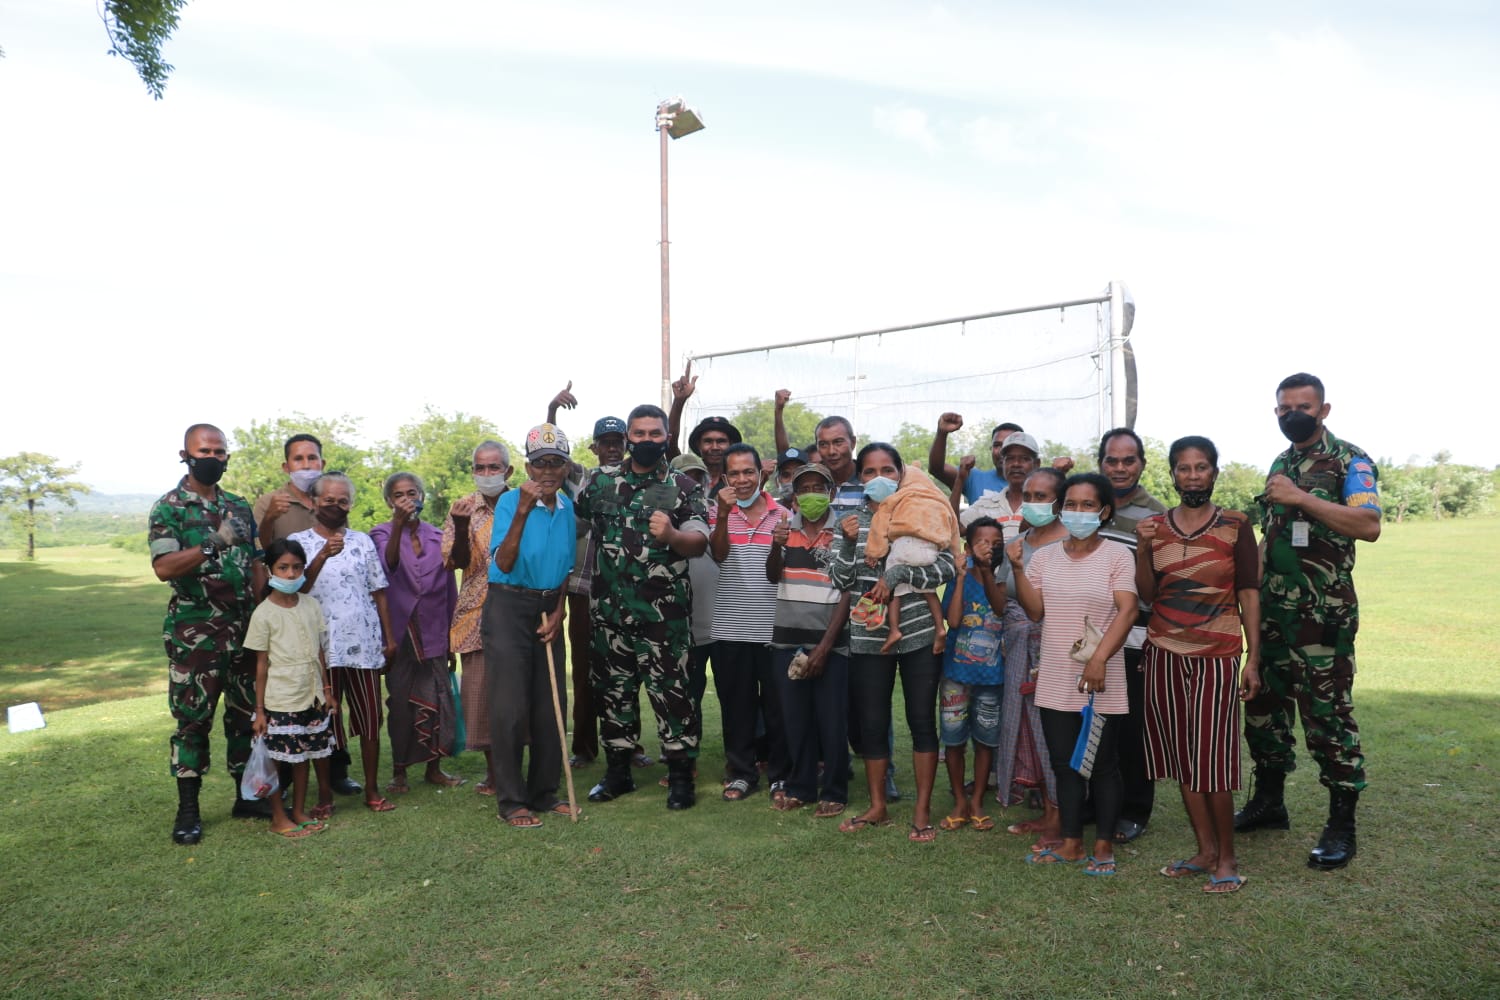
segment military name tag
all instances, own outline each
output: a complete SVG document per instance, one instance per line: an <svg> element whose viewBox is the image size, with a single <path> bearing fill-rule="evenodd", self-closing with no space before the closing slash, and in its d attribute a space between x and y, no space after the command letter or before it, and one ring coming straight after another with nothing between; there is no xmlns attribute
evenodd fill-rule
<svg viewBox="0 0 1500 1000"><path fill-rule="evenodd" d="M1307 547L1309 543L1309 522L1300 519L1291 522L1291 545L1294 547Z"/></svg>

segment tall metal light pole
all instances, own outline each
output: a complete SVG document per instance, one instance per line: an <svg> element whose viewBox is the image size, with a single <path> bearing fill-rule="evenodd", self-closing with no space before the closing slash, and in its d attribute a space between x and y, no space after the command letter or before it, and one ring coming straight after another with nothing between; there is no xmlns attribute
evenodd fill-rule
<svg viewBox="0 0 1500 1000"><path fill-rule="evenodd" d="M668 138L677 139L703 129L705 125L696 111L686 106L682 97L659 102L656 111L656 128L659 135L660 157L661 227L660 249L661 255L661 395L663 408L670 410L671 401L670 314L670 278L668 224Z"/></svg>

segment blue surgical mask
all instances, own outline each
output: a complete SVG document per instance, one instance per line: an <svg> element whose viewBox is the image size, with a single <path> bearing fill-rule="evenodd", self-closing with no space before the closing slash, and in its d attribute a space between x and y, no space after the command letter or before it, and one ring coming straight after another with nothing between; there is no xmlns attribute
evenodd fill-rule
<svg viewBox="0 0 1500 1000"><path fill-rule="evenodd" d="M1100 511L1074 511L1064 510L1060 516L1061 522L1073 537L1077 539L1085 539L1093 535L1100 528Z"/></svg>
<svg viewBox="0 0 1500 1000"><path fill-rule="evenodd" d="M272 588L284 594L293 594L299 592L306 581L305 574L292 579L283 578L274 576L270 577L268 582Z"/></svg>
<svg viewBox="0 0 1500 1000"><path fill-rule="evenodd" d="M741 510L745 510L751 507L759 498L759 492L746 499L736 498L736 504Z"/></svg>
<svg viewBox="0 0 1500 1000"><path fill-rule="evenodd" d="M1022 502L1022 515L1026 522L1035 527L1043 527L1053 522L1057 517L1053 504L1045 502Z"/></svg>
<svg viewBox="0 0 1500 1000"><path fill-rule="evenodd" d="M880 476L864 483L863 488L866 498L877 504L889 498L897 490L899 483L892 478Z"/></svg>

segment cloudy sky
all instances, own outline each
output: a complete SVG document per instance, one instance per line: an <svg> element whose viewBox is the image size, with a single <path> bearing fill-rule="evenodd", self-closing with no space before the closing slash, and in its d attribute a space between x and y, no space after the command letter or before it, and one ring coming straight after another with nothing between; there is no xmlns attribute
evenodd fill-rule
<svg viewBox="0 0 1500 1000"><path fill-rule="evenodd" d="M1161 438L1206 432L1229 458L1264 466L1283 445L1270 412L1274 383L1293 370L1313 370L1328 382L1334 431L1399 462L1447 448L1462 462L1500 464L1480 401L1492 392L1497 326L1483 296L1494 286L1500 225L1500 19L1486 2L1259 3L1234 5L942 3L703 4L286 2L190 3L164 55L177 67L159 103L109 47L91 0L7 0L0 22L0 191L0 327L5 333L0 455L28 449L83 463L82 478L107 491L159 492L173 480L180 429L202 419L230 428L293 411L360 417L369 440L385 437L428 405L486 415L517 439L569 378L583 405L563 426L584 435L594 418L658 396L659 345L657 100L683 93L710 125L671 148L674 356L1092 295L1121 278L1136 296L1142 432Z"/></svg>

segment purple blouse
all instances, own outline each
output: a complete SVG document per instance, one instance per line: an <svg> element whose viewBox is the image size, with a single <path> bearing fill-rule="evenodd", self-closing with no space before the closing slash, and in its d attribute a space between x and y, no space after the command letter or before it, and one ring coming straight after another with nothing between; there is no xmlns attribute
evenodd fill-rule
<svg viewBox="0 0 1500 1000"><path fill-rule="evenodd" d="M381 566L387 570L389 584L386 594L391 628L396 636L410 635L419 658L426 659L446 655L449 650L449 628L457 603L458 590L453 573L444 569L441 531L431 524L420 522L417 530L421 548L420 556L414 552L409 532L402 535L399 565L393 572L386 563L386 548L393 529L390 521L371 527L369 534L375 544Z"/></svg>

